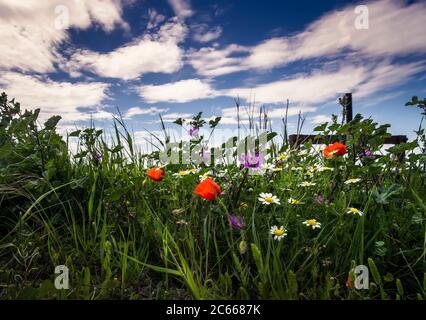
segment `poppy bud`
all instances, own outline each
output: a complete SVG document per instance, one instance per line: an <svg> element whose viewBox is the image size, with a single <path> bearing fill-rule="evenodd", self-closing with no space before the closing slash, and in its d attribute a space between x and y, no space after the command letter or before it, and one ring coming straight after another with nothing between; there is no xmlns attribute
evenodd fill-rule
<svg viewBox="0 0 426 320"><path fill-rule="evenodd" d="M155 181L161 181L163 178L165 173L163 168L158 166L156 166L147 171L146 175L152 180Z"/></svg>

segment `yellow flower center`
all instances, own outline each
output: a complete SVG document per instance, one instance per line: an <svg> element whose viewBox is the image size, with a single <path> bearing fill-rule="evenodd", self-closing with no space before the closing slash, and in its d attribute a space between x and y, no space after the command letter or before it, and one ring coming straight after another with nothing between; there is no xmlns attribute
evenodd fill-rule
<svg viewBox="0 0 426 320"><path fill-rule="evenodd" d="M240 208L244 209L248 208L248 204L244 202L243 201L240 205Z"/></svg>
<svg viewBox="0 0 426 320"><path fill-rule="evenodd" d="M334 150L328 153L331 155L337 154L336 153L340 150L337 149L335 150Z"/></svg>
<svg viewBox="0 0 426 320"><path fill-rule="evenodd" d="M316 225L317 222L316 219L311 219L307 220L307 223L312 226L312 225Z"/></svg>
<svg viewBox="0 0 426 320"><path fill-rule="evenodd" d="M274 235L280 237L278 236L282 236L284 234L284 230L282 229L277 229L274 231Z"/></svg>
<svg viewBox="0 0 426 320"><path fill-rule="evenodd" d="M350 211L354 214L360 213L359 212L359 210L355 208L351 208Z"/></svg>
<svg viewBox="0 0 426 320"><path fill-rule="evenodd" d="M181 176L186 175L186 171L180 171L177 173Z"/></svg>
<svg viewBox="0 0 426 320"><path fill-rule="evenodd" d="M272 203L273 202L273 198L269 196L265 196L267 197L264 197L264 200L269 203Z"/></svg>

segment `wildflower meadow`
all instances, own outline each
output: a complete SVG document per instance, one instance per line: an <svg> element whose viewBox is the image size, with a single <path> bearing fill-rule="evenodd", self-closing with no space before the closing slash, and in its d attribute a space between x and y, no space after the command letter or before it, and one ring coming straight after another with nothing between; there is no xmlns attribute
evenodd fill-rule
<svg viewBox="0 0 426 320"><path fill-rule="evenodd" d="M0 104L0 299L361 299L426 299L426 234L425 133L421 123L414 139L398 145L385 145L389 126L357 114L347 123L338 121L337 116L315 128L313 134L331 139L320 145L307 141L294 145L289 143L287 123L283 122L283 132L269 131L267 114L251 118L249 131L235 130L236 135L220 145L210 146L208 133L219 129L221 118L204 119L202 113L195 114L192 119L178 119L170 125L187 131L187 139L174 140L168 133L166 125L161 121L162 135L151 134L152 152L142 152L134 142L134 137L119 115L113 121L114 130L108 133L93 126L59 135L56 128L62 117L54 116L43 122L38 120L40 110L23 110L18 102L2 93ZM406 108L418 108L425 115L426 101L413 97ZM236 112L243 112L243 107L237 105ZM72 142L77 146L73 151L70 146Z"/></svg>

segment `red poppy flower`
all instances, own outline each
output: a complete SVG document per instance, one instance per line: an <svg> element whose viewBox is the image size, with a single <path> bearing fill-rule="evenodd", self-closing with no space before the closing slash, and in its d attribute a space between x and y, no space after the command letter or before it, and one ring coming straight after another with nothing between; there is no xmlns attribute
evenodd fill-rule
<svg viewBox="0 0 426 320"><path fill-rule="evenodd" d="M349 290L350 288L350 278L349 273L347 279L346 284L346 286Z"/></svg>
<svg viewBox="0 0 426 320"><path fill-rule="evenodd" d="M163 178L165 173L163 168L158 166L156 166L147 171L146 175L152 180L155 181L161 181Z"/></svg>
<svg viewBox="0 0 426 320"><path fill-rule="evenodd" d="M344 156L342 155L346 154L347 150L346 146L344 144L337 142L336 142L331 145L327 146L324 150L324 155L325 157L330 159L336 156Z"/></svg>
<svg viewBox="0 0 426 320"><path fill-rule="evenodd" d="M219 186L209 177L208 177L198 184L194 190L194 193L205 199L210 201L215 200L217 196L221 191Z"/></svg>

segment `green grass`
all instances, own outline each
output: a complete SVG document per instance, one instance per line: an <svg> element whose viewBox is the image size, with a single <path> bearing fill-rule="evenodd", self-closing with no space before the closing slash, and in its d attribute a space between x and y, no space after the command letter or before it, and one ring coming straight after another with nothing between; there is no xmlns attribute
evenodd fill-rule
<svg viewBox="0 0 426 320"><path fill-rule="evenodd" d="M58 119L51 119L42 126L36 126L37 112L25 114L4 95L1 102L0 157L0 299L295 299L426 299L426 196L424 154L413 152L422 139L396 147L385 153L380 153L387 126L379 126L371 120L357 117L349 124L341 125L335 121L317 128L317 134L337 134L345 138L348 151L346 156L327 159L307 143L300 150L288 148L287 137L275 138L267 151L267 160L283 170L249 176L247 169L234 164L191 165L166 164L164 180L158 182L152 181L145 175L147 170L158 163L159 153L143 154L138 151L122 120L116 118L114 136L108 139L100 130L90 128L74 133L64 141L55 131ZM214 201L206 201L192 192L205 172L225 191ZM353 269L357 264L369 267L370 284L368 290L355 290ZM70 271L70 290L56 290L54 269L57 265L66 265ZM281 205L264 205L257 199L262 192L272 193L280 199ZM228 221L230 213L243 217L246 225L243 230L232 230ZM278 242L269 232L272 225L284 226L288 235ZM79 141L78 153L74 155L68 151L68 139ZM320 229L309 228L302 223L312 217L321 223ZM181 169L197 168L197 173L180 177L173 175ZM156 139L156 146L163 149L170 138L166 136ZM359 156L364 148L374 151L376 156L369 158ZM205 125L199 113L192 121L191 126ZM346 213L351 206L365 213L361 216ZM330 171L311 170L316 165L331 167ZM286 202L290 198L301 200L303 204L293 205ZM344 184L348 178L360 178L357 184ZM277 155L289 153L288 159L277 161ZM317 203L316 198L320 194L329 202ZM305 180L316 184L308 187L299 186ZM397 157L401 151L407 152L404 160ZM191 147L201 144L202 140L191 142ZM346 282L349 276L351 285L347 289ZM210 123L211 130L215 129L216 124ZM96 153L103 156L97 160Z"/></svg>

